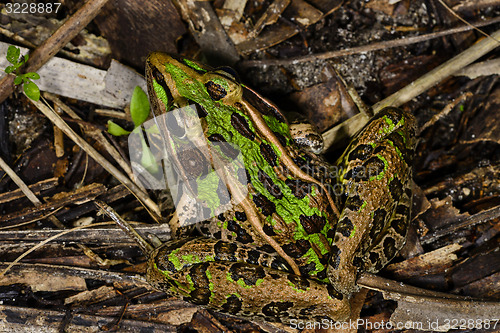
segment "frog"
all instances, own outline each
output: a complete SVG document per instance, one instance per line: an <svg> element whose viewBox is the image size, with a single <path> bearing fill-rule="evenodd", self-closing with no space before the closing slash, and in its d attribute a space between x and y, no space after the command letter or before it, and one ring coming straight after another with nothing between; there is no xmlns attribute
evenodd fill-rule
<svg viewBox="0 0 500 333"><path fill-rule="evenodd" d="M241 159L233 169L228 181L218 185L227 187L229 196L213 191L210 199L218 205L228 202L230 208L196 224L200 235L194 236L173 233L174 238L164 243L149 254L146 277L154 288L195 304L233 315L275 322L289 323L292 319L345 321L351 315L350 298L358 289L356 278L363 272L376 273L392 260L404 244L410 219L411 197L412 161L415 149L415 118L408 112L392 107L385 108L374 116L353 138L336 163L330 164L319 155L318 135L309 133L298 138L291 134L308 132L294 130L278 107L241 82L235 71L227 67L215 68L183 57L154 51L146 60L146 77L150 102L155 120L177 109L190 108L200 123L202 140L210 147L209 153L179 154L176 167L193 177L190 187L199 188L206 175L196 168L217 156L233 161L237 150ZM312 142L313 150L304 148L304 142ZM177 205L177 212L189 208ZM177 132L187 131L173 126Z"/></svg>

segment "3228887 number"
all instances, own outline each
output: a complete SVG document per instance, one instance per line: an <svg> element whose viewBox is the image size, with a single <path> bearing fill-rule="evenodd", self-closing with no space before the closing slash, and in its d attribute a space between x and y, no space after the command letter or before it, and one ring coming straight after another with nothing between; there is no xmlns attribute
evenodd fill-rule
<svg viewBox="0 0 500 333"><path fill-rule="evenodd" d="M10 14L10 13L21 14L50 13L54 12L57 13L62 3L52 3L47 3L5 3L6 12Z"/></svg>

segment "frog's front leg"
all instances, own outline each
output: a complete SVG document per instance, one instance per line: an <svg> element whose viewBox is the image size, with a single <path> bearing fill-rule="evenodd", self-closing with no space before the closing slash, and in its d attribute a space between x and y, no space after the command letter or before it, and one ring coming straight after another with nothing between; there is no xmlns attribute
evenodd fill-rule
<svg viewBox="0 0 500 333"><path fill-rule="evenodd" d="M329 280L338 291L348 295L356 289L355 282L360 271L377 272L394 257L404 243L409 220L411 201L411 191L410 186L412 161L415 147L415 120L412 115L396 108L388 108L381 111L358 133L337 164L346 170L339 175L347 195L347 199L336 228L328 270Z"/></svg>
<svg viewBox="0 0 500 333"><path fill-rule="evenodd" d="M147 279L156 288L193 303L231 314L250 317L261 317L272 322L288 322L294 318L307 320L320 319L344 320L350 315L350 309L348 299L335 291L332 287L312 279L297 276L287 271L286 263L278 256L232 242L228 242L202 237L168 241L153 252L148 260Z"/></svg>

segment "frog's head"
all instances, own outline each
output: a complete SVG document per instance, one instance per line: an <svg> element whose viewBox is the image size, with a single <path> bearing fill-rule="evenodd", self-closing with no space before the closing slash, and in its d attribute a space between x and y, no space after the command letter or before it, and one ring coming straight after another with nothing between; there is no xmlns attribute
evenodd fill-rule
<svg viewBox="0 0 500 333"><path fill-rule="evenodd" d="M190 104L196 103L203 106L216 102L228 105L238 101L242 98L243 89L235 72L229 68L222 68L214 69L206 65L185 58L173 56L164 53L154 52L149 55L146 64L146 75L148 86L148 90L152 105L155 112L164 113L172 109L186 106Z"/></svg>

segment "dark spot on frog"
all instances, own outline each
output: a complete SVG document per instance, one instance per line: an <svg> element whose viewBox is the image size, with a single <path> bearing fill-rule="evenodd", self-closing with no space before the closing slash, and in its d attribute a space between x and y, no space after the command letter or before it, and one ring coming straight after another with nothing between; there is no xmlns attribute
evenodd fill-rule
<svg viewBox="0 0 500 333"><path fill-rule="evenodd" d="M255 133L251 130L247 120L244 116L238 113L234 112L233 112L231 116L231 124L236 131L244 137L250 140L254 140L255 138Z"/></svg>
<svg viewBox="0 0 500 333"><path fill-rule="evenodd" d="M353 266L356 267L360 268L364 267L366 258L363 258L359 256L356 256L353 260Z"/></svg>
<svg viewBox="0 0 500 333"><path fill-rule="evenodd" d="M168 258L171 253L175 250L185 245L189 241L193 238L183 238L185 239L173 240L164 243L157 251L158 251L154 257L154 261L158 269L162 271L168 271L173 273L177 272L173 263Z"/></svg>
<svg viewBox="0 0 500 333"><path fill-rule="evenodd" d="M287 144L287 139L281 134L277 132L273 132L274 134L277 138L281 145L285 147Z"/></svg>
<svg viewBox="0 0 500 333"><path fill-rule="evenodd" d="M247 169L240 167L237 170L237 174L238 180L241 184L245 186L249 184L251 179Z"/></svg>
<svg viewBox="0 0 500 333"><path fill-rule="evenodd" d="M397 233L403 237L406 237L406 235L408 228L408 217L406 216L399 219L395 219L391 221L391 226L394 230Z"/></svg>
<svg viewBox="0 0 500 333"><path fill-rule="evenodd" d="M266 235L271 236L275 236L276 234L273 227L269 224L267 223L263 225L263 230Z"/></svg>
<svg viewBox="0 0 500 333"><path fill-rule="evenodd" d="M259 260L261 256L261 254L259 251L255 250L251 250L247 252L247 262L250 264L259 265Z"/></svg>
<svg viewBox="0 0 500 333"><path fill-rule="evenodd" d="M321 280L326 279L327 277L327 273L328 269L326 268L321 271L317 273L316 277Z"/></svg>
<svg viewBox="0 0 500 333"><path fill-rule="evenodd" d="M330 284L328 284L327 287L328 295L329 293L330 297L335 298L341 300L343 300L343 294L334 289L334 287Z"/></svg>
<svg viewBox="0 0 500 333"><path fill-rule="evenodd" d="M276 108L268 104L267 105L268 109L268 113L271 113L278 122L283 123L287 122L286 121L286 120L280 111Z"/></svg>
<svg viewBox="0 0 500 333"><path fill-rule="evenodd" d="M302 181L298 179L286 179L285 183L290 189L295 197L299 199L303 199L309 192L309 185L311 184Z"/></svg>
<svg viewBox="0 0 500 333"><path fill-rule="evenodd" d="M357 147L351 152L350 152L348 157L348 161L358 160L358 159L362 161L368 158L371 154L373 150L372 146L368 144L362 144Z"/></svg>
<svg viewBox="0 0 500 333"><path fill-rule="evenodd" d="M395 255L397 251L397 250L394 238L390 237L386 237L384 240L383 244L383 248L384 254L387 260L391 260Z"/></svg>
<svg viewBox="0 0 500 333"><path fill-rule="evenodd" d="M205 83L205 87L207 88L208 93L212 100L217 101L218 101L225 97L227 94L226 90L220 85L212 81L209 81Z"/></svg>
<svg viewBox="0 0 500 333"><path fill-rule="evenodd" d="M293 161L300 169L305 170L302 168L308 168L307 161L301 156L302 157L297 157L293 158Z"/></svg>
<svg viewBox="0 0 500 333"><path fill-rule="evenodd" d="M386 210L382 208L379 208L374 211L373 215L372 224L369 235L370 239L375 240L378 234L383 228L385 226L385 222L387 214Z"/></svg>
<svg viewBox="0 0 500 333"><path fill-rule="evenodd" d="M192 266L189 270L189 275L192 281L194 289L190 294L189 298L188 296L189 301L199 305L204 305L208 304L210 300L211 292L209 289L209 280L206 273L210 265L209 261L204 263L196 264Z"/></svg>
<svg viewBox="0 0 500 333"><path fill-rule="evenodd" d="M293 285L293 287L297 289L306 291L310 286L310 285L309 281L305 278L293 274L289 274L288 273L287 278Z"/></svg>
<svg viewBox="0 0 500 333"><path fill-rule="evenodd" d="M187 149L180 154L178 154L179 162L183 167L185 171L186 175L186 179L192 187L196 186L191 183L196 183L195 179L201 176L205 177L209 173L210 169L209 170L210 163L206 159L202 152L197 149L193 148L194 149Z"/></svg>
<svg viewBox="0 0 500 333"><path fill-rule="evenodd" d="M222 234L221 231L218 231L214 233L213 236L215 239L220 239L222 238Z"/></svg>
<svg viewBox="0 0 500 333"><path fill-rule="evenodd" d="M229 273L232 280L237 281L242 279L244 283L248 286L254 286L259 279L263 279L266 275L263 267L255 265L251 265L244 263L236 263L230 266Z"/></svg>
<svg viewBox="0 0 500 333"><path fill-rule="evenodd" d="M399 204L396 208L396 214L400 215L404 217L405 217L409 216L409 212L410 208L407 206L402 204Z"/></svg>
<svg viewBox="0 0 500 333"><path fill-rule="evenodd" d="M306 233L311 234L318 233L322 230L326 223L326 219L324 216L320 216L316 214L310 215L312 216L307 216L303 214L302 213L299 217L302 226L306 232Z"/></svg>
<svg viewBox="0 0 500 333"><path fill-rule="evenodd" d="M268 244L264 244L266 245L263 245L257 248L257 250L267 253L275 253L275 251L273 247Z"/></svg>
<svg viewBox="0 0 500 333"><path fill-rule="evenodd" d="M162 73L154 66L149 65L151 66L146 66L146 67L151 69L152 71L152 75L155 81L163 88L167 95L168 105L166 108L169 109L173 102L173 97L169 88L164 79L164 77Z"/></svg>
<svg viewBox="0 0 500 333"><path fill-rule="evenodd" d="M348 197L345 206L345 208L355 212L359 210L363 204L364 202L365 201L358 196L360 195L355 195Z"/></svg>
<svg viewBox="0 0 500 333"><path fill-rule="evenodd" d="M318 318L318 316L313 316L311 315L318 312L317 306L313 305L313 306L302 308L299 313L299 315L300 319L304 319L309 320L314 319L315 322L323 322L322 319L329 320L331 319L325 317L323 318Z"/></svg>
<svg viewBox="0 0 500 333"><path fill-rule="evenodd" d="M298 239L295 243L291 243L282 245L282 247L286 254L293 258L299 258L303 256L311 247L311 245L308 240L302 239Z"/></svg>
<svg viewBox="0 0 500 333"><path fill-rule="evenodd" d="M259 170L258 173L258 179L261 184L263 184L267 191L273 196L277 199L281 199L283 198L283 194L280 187L272 181L271 177L265 172L263 170Z"/></svg>
<svg viewBox="0 0 500 333"><path fill-rule="evenodd" d="M224 222L226 219L223 213L219 214L217 217L220 221Z"/></svg>
<svg viewBox="0 0 500 333"><path fill-rule="evenodd" d="M274 317L274 320L279 320L279 318L288 317L290 315L288 311L292 306L293 308L293 302L275 302L273 301L264 306L262 309L263 314L270 317Z"/></svg>
<svg viewBox="0 0 500 333"><path fill-rule="evenodd" d="M271 145L265 143L261 143L260 146L260 151L262 155L268 164L274 167L277 166L277 156L274 150Z"/></svg>
<svg viewBox="0 0 500 333"><path fill-rule="evenodd" d="M277 270L283 271L292 272L292 270L289 265L289 264L280 257L276 258L275 258L271 263L270 267Z"/></svg>
<svg viewBox="0 0 500 333"><path fill-rule="evenodd" d="M339 266L340 262L340 258L341 250L335 245L334 244L331 248L330 255L329 266L333 268L333 269L337 269Z"/></svg>
<svg viewBox="0 0 500 333"><path fill-rule="evenodd" d="M405 144L405 140L404 133L402 133L398 131L392 133L386 138L391 141L395 147L397 147L402 154L405 161L407 165L411 166L413 162L414 153L413 151L413 147L408 147L407 149L407 144Z"/></svg>
<svg viewBox="0 0 500 333"><path fill-rule="evenodd" d="M375 149L373 152L373 155L375 155L385 151L387 148L388 147L384 144L379 144ZM389 140L385 140L387 141L384 141L384 143L389 143Z"/></svg>
<svg viewBox="0 0 500 333"><path fill-rule="evenodd" d="M265 216L269 216L276 212L276 208L274 203L272 202L263 195L261 194L255 194L257 195L253 195L253 201L257 207L261 209L263 215Z"/></svg>
<svg viewBox="0 0 500 333"><path fill-rule="evenodd" d="M247 220L247 216L246 216L245 212L241 211L235 211L235 216L238 221L242 221L242 222Z"/></svg>
<svg viewBox="0 0 500 333"><path fill-rule="evenodd" d="M241 312L242 305L242 301L236 295L232 295L226 298L226 302L222 305L222 310L225 312L232 314L237 314L240 310Z"/></svg>
<svg viewBox="0 0 500 333"><path fill-rule="evenodd" d="M196 107L197 114L199 118L203 118L207 116L208 114L208 113L205 108L201 105L197 103L194 103Z"/></svg>
<svg viewBox="0 0 500 333"><path fill-rule="evenodd" d="M245 229L241 227L239 223L233 220L229 220L227 224L227 230L231 231L236 233L236 241L237 241L243 244L247 244L253 242L253 238L247 233Z"/></svg>
<svg viewBox="0 0 500 333"><path fill-rule="evenodd" d="M230 143L227 142L223 135L219 134L212 134L207 138L215 147L219 147L219 148L223 154L232 160L236 159L236 158L240 153L240 149L236 148L234 144Z"/></svg>
<svg viewBox="0 0 500 333"><path fill-rule="evenodd" d="M344 218L339 221L337 227L336 231L341 234L345 237L349 237L351 234L354 228L354 226L350 219L346 216Z"/></svg>
<svg viewBox="0 0 500 333"><path fill-rule="evenodd" d="M201 233L201 234L205 235L209 235L210 234L210 230L207 226L203 225L202 225L198 227Z"/></svg>
<svg viewBox="0 0 500 333"><path fill-rule="evenodd" d="M180 126L179 125L176 118L177 117L171 116L167 118L166 119L166 126L168 130L168 134L175 137L180 138L184 137L185 133L185 128ZM160 130L164 130L165 128L160 126L163 124L159 125Z"/></svg>
<svg viewBox="0 0 500 333"><path fill-rule="evenodd" d="M376 266L378 262L382 261L379 259L381 259L379 254L375 252L371 252L369 255L369 260L371 264L371 265L368 266Z"/></svg>
<svg viewBox="0 0 500 333"><path fill-rule="evenodd" d="M394 107L387 107L382 110L373 117L372 120L374 120L382 118L386 118L390 120L396 126L403 117L403 111L398 109Z"/></svg>
<svg viewBox="0 0 500 333"><path fill-rule="evenodd" d="M300 266L299 269L300 273L306 276L310 274L310 272L311 272L316 269L316 264L311 262L312 263L306 264L308 265Z"/></svg>
<svg viewBox="0 0 500 333"><path fill-rule="evenodd" d="M335 228L330 228L332 229L329 229L327 233L327 237L328 239L332 239L332 241L335 237Z"/></svg>
<svg viewBox="0 0 500 333"><path fill-rule="evenodd" d="M238 261L235 255L237 250L237 244L222 241L218 241L214 246L215 260L225 260L234 262Z"/></svg>
<svg viewBox="0 0 500 333"><path fill-rule="evenodd" d="M343 176L344 180L348 180L355 179L353 180L358 181L369 180L366 176L366 174L364 166L360 165L358 165L348 170L346 174Z"/></svg>
<svg viewBox="0 0 500 333"><path fill-rule="evenodd" d="M374 156L367 160L363 165L364 169L365 167L365 172L364 176L361 180L368 181L371 177L375 177L381 174L385 169L385 164L383 160L378 156Z"/></svg>
<svg viewBox="0 0 500 333"><path fill-rule="evenodd" d="M391 196L395 202L398 202L403 194L403 185L399 179L400 178L395 177L390 181L388 185Z"/></svg>

